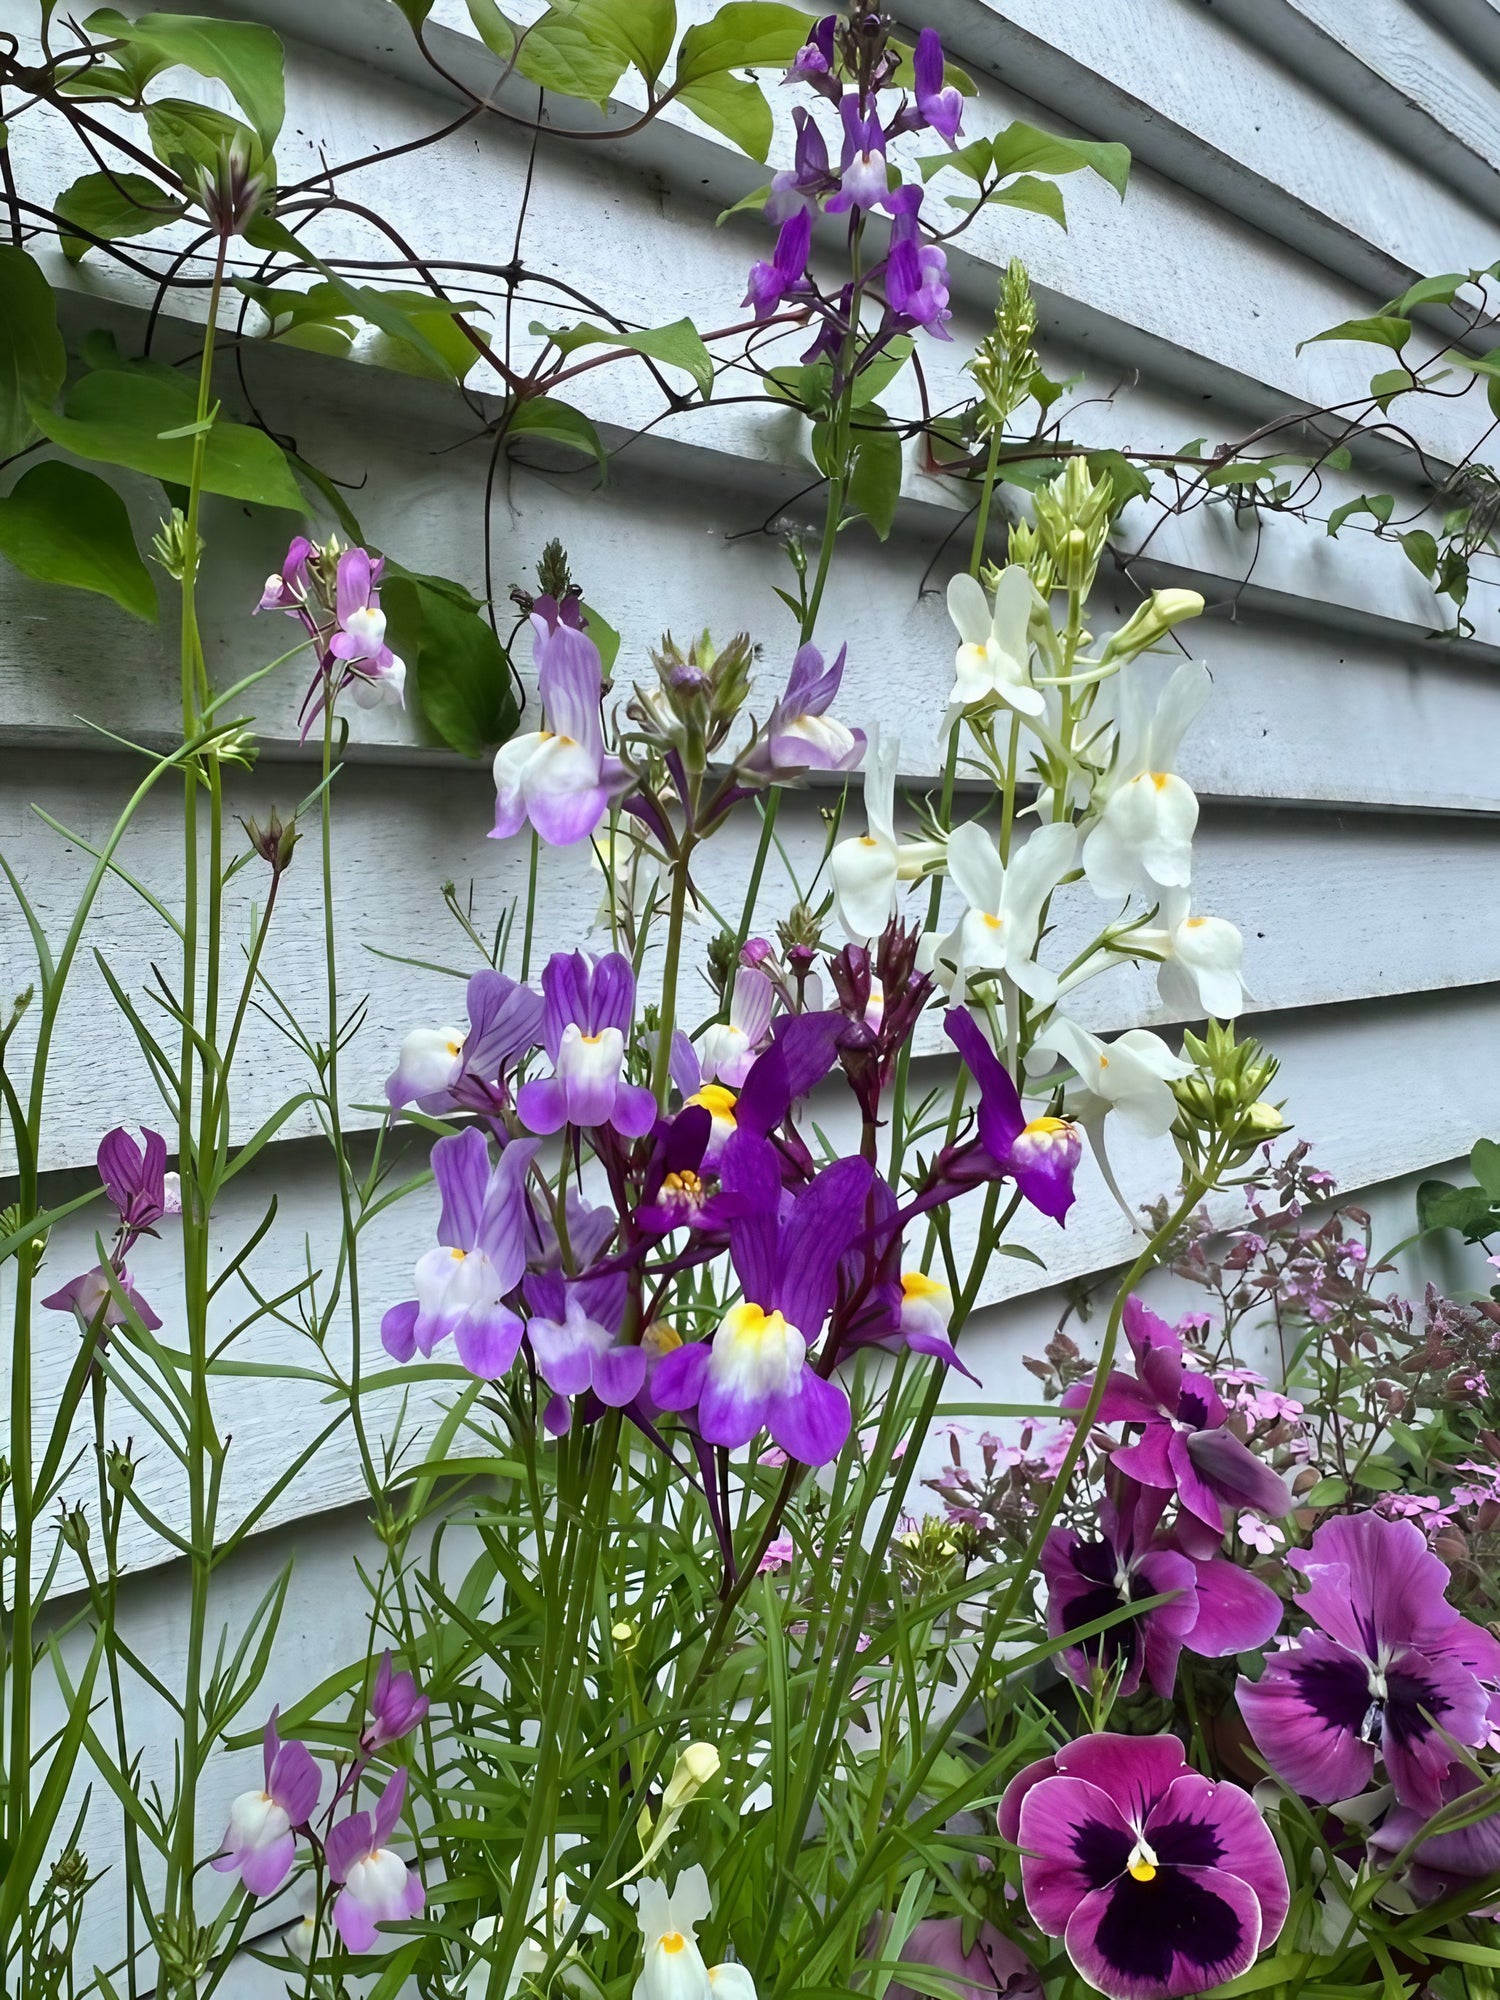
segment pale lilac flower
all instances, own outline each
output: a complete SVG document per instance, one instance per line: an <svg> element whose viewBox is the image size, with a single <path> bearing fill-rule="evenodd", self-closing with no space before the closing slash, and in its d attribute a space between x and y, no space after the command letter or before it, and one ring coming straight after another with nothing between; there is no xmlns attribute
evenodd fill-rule
<svg viewBox="0 0 1500 2000"><path fill-rule="evenodd" d="M1240 1514L1237 1524L1237 1532L1240 1540L1247 1546L1266 1556L1274 1555L1276 1551L1285 1545L1285 1536L1280 1530L1249 1511Z"/></svg>
<svg viewBox="0 0 1500 2000"><path fill-rule="evenodd" d="M774 1572L790 1564L795 1556L795 1544L790 1536L781 1536L769 1543L757 1568L760 1573Z"/></svg>
<svg viewBox="0 0 1500 2000"><path fill-rule="evenodd" d="M857 92L843 95L839 108L844 131L839 190L825 204L829 215L853 208L866 211L886 205L890 192L886 153L886 136L875 108L862 113Z"/></svg>
<svg viewBox="0 0 1500 2000"><path fill-rule="evenodd" d="M358 1810L331 1828L325 1846L331 1879L341 1887L333 1909L333 1919L348 1950L358 1953L370 1952L379 1943L379 1924L414 1918L422 1911L425 1897L422 1880L388 1844L400 1818L408 1782L404 1767L391 1776L372 1813Z"/></svg>
<svg viewBox="0 0 1500 2000"><path fill-rule="evenodd" d="M615 951L594 961L581 951L553 954L543 973L544 1006L541 1041L553 1063L553 1076L524 1083L516 1099L520 1117L532 1132L549 1135L569 1124L585 1128L611 1124L622 1137L637 1139L652 1128L657 1108L650 1089L625 1079L625 1060L636 992L630 961Z"/></svg>
<svg viewBox="0 0 1500 2000"><path fill-rule="evenodd" d="M237 1872L249 1894L263 1898L274 1895L284 1884L293 1864L298 1830L303 1830L317 1807L322 1780L319 1769L304 1743L279 1739L277 1710L273 1710L263 1733L264 1785L238 1795L233 1802L220 1853L212 1858L211 1866L219 1872Z"/></svg>
<svg viewBox="0 0 1500 2000"><path fill-rule="evenodd" d="M361 707L371 707L385 699L403 706L406 666L385 642L386 618L381 608L378 585L384 565L383 558L373 562L365 550L357 547L344 551L338 559L335 604L336 628L326 641L329 655L343 664L352 698Z"/></svg>
<svg viewBox="0 0 1500 2000"><path fill-rule="evenodd" d="M378 1666L370 1701L369 1719L360 1738L361 1753L366 1757L409 1734L426 1716L429 1706L428 1696L419 1692L414 1675L408 1671L394 1671L392 1653L387 1648Z"/></svg>
<svg viewBox="0 0 1500 2000"><path fill-rule="evenodd" d="M769 1041L775 996L773 984L765 972L754 967L741 967L735 976L728 1022L715 1022L699 1037L698 1052L703 1080L738 1089L743 1085L757 1056Z"/></svg>
<svg viewBox="0 0 1500 2000"><path fill-rule="evenodd" d="M538 597L531 619L538 689L545 727L510 738L497 753L492 770L498 796L492 838L509 838L528 820L542 840L553 845L571 845L592 837L627 781L619 762L605 753L601 708L603 671L598 648L581 628L579 608L571 598L559 606L551 596Z"/></svg>
<svg viewBox="0 0 1500 2000"><path fill-rule="evenodd" d="M469 978L466 991L468 1029L448 1026L415 1028L403 1039L396 1068L385 1085L387 1099L394 1111L414 1102L421 1111L435 1115L462 1109L494 1114L508 1108L511 1101L505 1071L536 1044L545 1005L540 995L495 969L486 966Z"/></svg>
<svg viewBox="0 0 1500 2000"><path fill-rule="evenodd" d="M624 1271L567 1280L558 1272L535 1273L526 1280L525 1292L530 1311L526 1331L541 1377L560 1397L569 1398L591 1391L605 1407L622 1408L634 1402L644 1386L648 1357L642 1345L620 1345L619 1337L627 1302L627 1283Z"/></svg>
<svg viewBox="0 0 1500 2000"><path fill-rule="evenodd" d="M820 650L810 643L802 646L796 655L786 688L768 720L762 737L745 760L746 769L779 779L810 769L840 771L855 768L864 752L866 739L863 731L849 728L827 712L840 690L847 649L842 646L832 663L826 667Z"/></svg>

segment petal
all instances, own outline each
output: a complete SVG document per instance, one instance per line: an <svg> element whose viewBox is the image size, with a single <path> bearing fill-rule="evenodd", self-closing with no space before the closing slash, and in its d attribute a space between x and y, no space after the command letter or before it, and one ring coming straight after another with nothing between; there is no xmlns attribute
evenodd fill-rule
<svg viewBox="0 0 1500 2000"><path fill-rule="evenodd" d="M768 1405L766 1424L775 1443L793 1459L811 1466L824 1465L838 1456L850 1433L852 1418L848 1398L838 1385L821 1377L805 1362L799 1387Z"/></svg>
<svg viewBox="0 0 1500 2000"><path fill-rule="evenodd" d="M384 1315L381 1324L381 1337L384 1348L393 1359L399 1362L410 1361L415 1350L415 1326L419 1310L418 1301L410 1300L393 1306Z"/></svg>
<svg viewBox="0 0 1500 2000"><path fill-rule="evenodd" d="M706 1378L711 1352L707 1342L691 1342L671 1350L658 1361L651 1378L651 1398L664 1410L685 1411L694 1407L699 1401Z"/></svg>
<svg viewBox="0 0 1500 2000"><path fill-rule="evenodd" d="M1287 1652L1272 1656L1259 1683L1242 1680L1237 1685L1237 1704L1258 1749L1276 1773L1306 1797L1326 1804L1355 1795L1367 1784L1374 1765L1374 1749L1359 1738L1372 1702L1366 1663L1318 1632L1308 1632Z"/></svg>
<svg viewBox="0 0 1500 2000"><path fill-rule="evenodd" d="M1151 769L1158 772L1171 771L1175 765L1183 736L1206 704L1213 686L1207 669L1201 662L1189 660L1179 665L1167 682L1159 699L1150 734Z"/></svg>
<svg viewBox="0 0 1500 2000"><path fill-rule="evenodd" d="M1291 1510L1291 1497L1284 1480L1227 1429L1197 1430L1186 1437L1186 1449L1195 1471L1213 1494L1235 1508L1249 1508L1278 1519Z"/></svg>
<svg viewBox="0 0 1500 2000"><path fill-rule="evenodd" d="M484 1380L497 1380L509 1370L518 1349L523 1327L518 1315L502 1305L496 1304L467 1314L453 1330L458 1359L471 1375Z"/></svg>
<svg viewBox="0 0 1500 2000"><path fill-rule="evenodd" d="M880 935L896 910L899 858L895 843L869 835L839 842L830 855L829 868L840 923L849 937L856 942L866 942Z"/></svg>
<svg viewBox="0 0 1500 2000"><path fill-rule="evenodd" d="M1386 1694L1381 1742L1387 1770L1399 1802L1430 1814L1441 1804L1442 1782L1455 1761L1448 1740L1474 1747L1487 1739L1489 1695L1476 1678L1454 1658L1404 1649L1396 1651L1385 1674Z"/></svg>
<svg viewBox="0 0 1500 2000"><path fill-rule="evenodd" d="M473 1126L460 1133L437 1141L431 1152L431 1165L442 1202L437 1238L442 1245L467 1251L475 1248L491 1172L488 1146L483 1134Z"/></svg>
<svg viewBox="0 0 1500 2000"><path fill-rule="evenodd" d="M1251 1887L1220 1869L1176 1868L1159 1870L1151 1883L1140 1883L1127 1874L1081 1901L1065 1930L1067 1953L1087 1981L1112 2000L1169 2000L1200 1993L1246 1971L1256 1958L1261 1932L1260 1906Z"/></svg>
<svg viewBox="0 0 1500 2000"><path fill-rule="evenodd" d="M623 1408L636 1400L645 1385L647 1369L647 1354L640 1346L624 1347L615 1345L595 1357L592 1387L600 1401L608 1408Z"/></svg>
<svg viewBox="0 0 1500 2000"><path fill-rule="evenodd" d="M950 618L960 637L967 644L984 647L991 637L992 613L988 598L977 580L965 572L954 576L950 581L947 591L947 606Z"/></svg>
<svg viewBox="0 0 1500 2000"><path fill-rule="evenodd" d="M1111 1793L1078 1777L1061 1775L1045 1779L1028 1790L1021 1802L1017 1843L1022 1852L1022 1878L1027 1906L1035 1923L1051 1936L1061 1935L1081 1900L1119 1875L1126 1867L1135 1835Z"/></svg>
<svg viewBox="0 0 1500 2000"><path fill-rule="evenodd" d="M1077 1739L1057 1753L1059 1771L1107 1791L1128 1819L1140 1823L1157 1799L1188 1769L1181 1741L1168 1733L1134 1737L1104 1732Z"/></svg>
<svg viewBox="0 0 1500 2000"><path fill-rule="evenodd" d="M975 821L969 821L954 829L949 838L947 854L948 873L972 911L993 915L1000 911L1005 887L1005 871L994 840L990 833Z"/></svg>
<svg viewBox="0 0 1500 2000"><path fill-rule="evenodd" d="M1387 1518L1369 1510L1356 1515L1335 1517L1319 1526L1307 1550L1294 1552L1288 1560L1308 1578L1309 1586L1298 1601L1308 1616L1345 1646L1373 1658L1381 1645L1431 1646L1451 1628L1457 1616L1445 1600L1450 1574L1414 1522Z"/></svg>
<svg viewBox="0 0 1500 2000"><path fill-rule="evenodd" d="M523 1123L534 1133L549 1135L560 1130L568 1119L568 1100L566 1088L560 1079L555 1077L531 1080L521 1086L517 1094L517 1112Z"/></svg>
<svg viewBox="0 0 1500 2000"><path fill-rule="evenodd" d="M635 1139L643 1136L653 1127L657 1114L657 1103L650 1088L623 1082L618 1087L609 1121L623 1137Z"/></svg>
<svg viewBox="0 0 1500 2000"><path fill-rule="evenodd" d="M1057 1775L1056 1758L1050 1755L1026 1766L1009 1781L1000 1801L997 1816L998 1829L1002 1838L1013 1846L1018 1842L1021 1807L1028 1792L1044 1779Z"/></svg>
<svg viewBox="0 0 1500 2000"><path fill-rule="evenodd" d="M1285 1606L1276 1591L1266 1582L1226 1558L1214 1557L1196 1562L1198 1603L1196 1621L1184 1637L1188 1649L1204 1657L1224 1657L1265 1647L1280 1626Z"/></svg>
<svg viewBox="0 0 1500 2000"><path fill-rule="evenodd" d="M1160 1861L1175 1866L1217 1866L1251 1886L1261 1909L1261 1947L1269 1946L1281 1932L1289 1909L1290 1891L1285 1862L1262 1812L1252 1795L1233 1783L1212 1781L1192 1771L1175 1781L1148 1819L1145 1832Z"/></svg>

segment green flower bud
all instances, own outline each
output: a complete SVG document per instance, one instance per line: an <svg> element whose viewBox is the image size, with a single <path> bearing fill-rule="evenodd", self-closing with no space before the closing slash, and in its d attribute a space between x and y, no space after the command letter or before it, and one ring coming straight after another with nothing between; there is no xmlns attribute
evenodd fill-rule
<svg viewBox="0 0 1500 2000"><path fill-rule="evenodd" d="M1190 590L1171 589L1154 591L1125 624L1105 644L1100 658L1104 661L1126 661L1154 647L1177 623L1200 616L1205 606L1201 594Z"/></svg>

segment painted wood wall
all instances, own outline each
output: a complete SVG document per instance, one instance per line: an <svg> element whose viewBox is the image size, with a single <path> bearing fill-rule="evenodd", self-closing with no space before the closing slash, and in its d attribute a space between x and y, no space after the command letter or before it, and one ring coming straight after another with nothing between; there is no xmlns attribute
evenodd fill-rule
<svg viewBox="0 0 1500 2000"><path fill-rule="evenodd" d="M987 324L1004 261L1021 254L1036 282L1050 372L1083 375L1099 440L1159 449L1235 435L1289 407L1361 392L1369 351L1296 343L1433 273L1500 256L1500 6L1479 0L910 0L905 26L933 25L981 87L972 130L1017 118L1131 145L1137 161L1124 207L1102 182L1069 183L1070 232L1016 211L991 210L953 257L955 347L923 349L937 400ZM1393 1239L1409 1229L1411 1180L1500 1129L1500 614L1492 576L1475 584L1472 642L1433 645L1434 600L1399 548L1280 517L1248 528L1223 506L1158 532L1137 581L1190 583L1210 601L1195 642L1214 674L1215 699L1187 742L1184 771L1202 796L1201 903L1244 930L1255 1028L1281 1056L1289 1113L1345 1189L1374 1199ZM560 535L591 600L622 630L625 679L663 628L754 631L774 680L791 655L775 540L754 532L808 481L797 425L764 409L729 403L632 435L659 407L645 378L618 367L581 398L616 451L607 480L512 466L494 508L498 588L525 578L543 542ZM489 843L489 773L424 744L410 718L360 715L339 795L340 971L370 1011L346 1067L352 1122L370 1124L404 1028L454 1013L452 986L375 953L453 960L462 943L440 901L449 879L488 923L524 888L526 845ZM0 840L52 927L61 927L132 770L90 723L153 742L172 729L171 646L106 606L29 584L0 574ZM766 231L758 217L713 218L765 176L688 115L671 111L638 140L541 147L527 228L527 258L643 326L690 314L703 327L730 323ZM408 564L480 584L484 445L453 395L376 367L261 347L245 355L246 384L274 427L337 477L369 477L357 501L369 534ZM919 588L962 503L910 466L893 538L844 537L819 636L850 645L844 712L900 730L909 780L933 777L953 644L940 597ZM390 0L241 0L223 12L266 20L287 39L290 114L278 154L284 178L422 134L452 115ZM356 1460L341 1443L294 1485L224 1583L225 1615L239 1618L289 1548L301 1564L286 1628L286 1700L361 1641ZM524 139L496 119L362 177L362 195L432 257L505 263L526 168ZM1057 1321L1065 1284L1105 1272L1128 1251L1128 1228L1092 1173L1067 1235L1033 1234L1050 1270L997 1261L970 1357L998 1397L1019 1387L1019 1356ZM65 1016L49 1162L59 1192L81 1184L102 1129L161 1116L149 1078L87 968ZM294 1120L224 1202L222 1243L232 1249L276 1191L284 1225L252 1267L269 1293L336 1240L336 1197L311 1120ZM220 578L208 611L212 670L223 683L260 661L272 636L248 615L285 523L219 502L206 520ZM243 1383L223 1388L231 1521L320 1420L314 1399ZM286 807L314 783L290 678L259 702L260 762L232 788L236 810ZM284 997L317 1018L322 941L311 854L294 864L269 969ZM181 1595L160 1543L133 1535L135 1643L170 1677ZM429 1236L434 1205L416 1198L367 1247L368 1340ZM599 883L580 855L548 855L541 875L540 947L584 942ZM65 268L73 329L104 322L138 335L144 289L96 262ZM163 948L123 888L102 898L94 939L133 992ZM295 1051L260 1027L235 1105L240 1137L299 1082ZM451 72L482 87L495 73L460 0L436 0L431 45ZM31 124L16 151L25 191L45 200L87 167L58 133ZM1126 973L1088 990L1090 1026L1171 1025L1148 979ZM127 856L141 880L170 895L180 863L169 802L139 820ZM1411 463L1372 445L1329 493L1412 489ZM1169 1184L1170 1148L1119 1146L1122 1181L1139 1198ZM1437 462L1457 456L1471 418L1436 403L1412 423ZM221 1759L204 1803L204 1852L248 1766ZM706 880L734 900L748 850L731 835ZM784 822L794 856L817 848L818 792ZM1123 574L1101 586L1094 622L1104 630L1139 594ZM181 1504L164 1466L145 1459L142 1491L170 1519ZM75 1337L70 1322L44 1315L41 1340L61 1372ZM169 1245L137 1256L143 1288L167 1290ZM7 981L22 944L12 915L0 916L0 966ZM790 160L790 103L777 95L774 167ZM319 246L364 255L358 231L330 224ZM0 0L0 26L34 26L31 0ZM263 1337L256 1355L298 1357L287 1334ZM159 337L180 352L193 329L168 321ZM58 1231L59 1274L85 1245ZM95 1858L116 1858L102 1809ZM768 877L766 919L786 892ZM499 304L493 280L465 293ZM34 806L76 830L60 838Z"/></svg>

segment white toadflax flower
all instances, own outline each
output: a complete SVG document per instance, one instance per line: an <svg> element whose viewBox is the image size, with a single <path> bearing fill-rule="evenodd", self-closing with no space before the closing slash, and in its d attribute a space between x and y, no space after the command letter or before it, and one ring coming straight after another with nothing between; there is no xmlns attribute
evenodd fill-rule
<svg viewBox="0 0 1500 2000"><path fill-rule="evenodd" d="M1190 786L1173 770L1182 738L1206 701L1211 683L1201 662L1184 662L1168 680L1151 715L1146 715L1134 675L1125 680L1115 759L1094 793L1100 816L1085 839L1082 854L1084 870L1097 895L1107 900L1123 899L1138 891L1154 898L1164 889L1185 889L1191 881L1191 845L1198 818L1198 801Z"/></svg>
<svg viewBox="0 0 1500 2000"><path fill-rule="evenodd" d="M645 1878L639 1885L638 1910L644 1949L643 1968L634 1986L632 2000L756 2000L756 1987L746 1967L732 1961L708 1968L696 1940L696 1926L707 1919L712 1908L706 1873L696 1864L679 1874L670 1893L663 1882Z"/></svg>
<svg viewBox="0 0 1500 2000"><path fill-rule="evenodd" d="M1192 1074L1193 1065L1174 1055L1162 1040L1146 1029L1131 1029L1107 1043L1067 1017L1055 1016L1037 1037L1034 1047L1055 1053L1074 1069L1086 1101L1075 1114L1088 1126L1115 1110L1125 1124L1143 1136L1158 1137L1170 1130L1177 1108L1169 1083Z"/></svg>
<svg viewBox="0 0 1500 2000"><path fill-rule="evenodd" d="M1041 716L1046 706L1044 696L1031 682L1029 626L1036 595L1026 569L1014 564L1001 572L992 609L980 582L966 573L953 577L946 592L949 615L961 638L955 661L955 683L951 697L950 721L967 708L997 700L1026 716Z"/></svg>
<svg viewBox="0 0 1500 2000"><path fill-rule="evenodd" d="M1161 901L1162 927L1137 932L1135 942L1160 959L1157 978L1160 997L1167 1006L1184 1015L1202 1014L1226 1021L1235 1019L1245 1008L1245 991L1242 978L1243 940L1236 926L1221 918L1191 914L1186 891L1167 891Z"/></svg>
<svg viewBox="0 0 1500 2000"><path fill-rule="evenodd" d="M969 906L956 928L940 941L928 941L922 961L961 998L969 975L1003 971L1023 993L1046 1004L1056 995L1056 977L1035 962L1043 905L1073 864L1076 850L1075 829L1064 822L1039 827L1003 864L992 836L974 821L955 828L948 840L947 872Z"/></svg>
<svg viewBox="0 0 1500 2000"><path fill-rule="evenodd" d="M829 866L837 914L847 936L856 943L866 943L879 936L897 912L899 882L917 879L929 865L941 860L944 848L937 841L899 842L895 832L894 795L900 748L898 737L881 735L877 727L871 727L864 765L864 799L867 827L865 835L839 841L831 851Z"/></svg>

